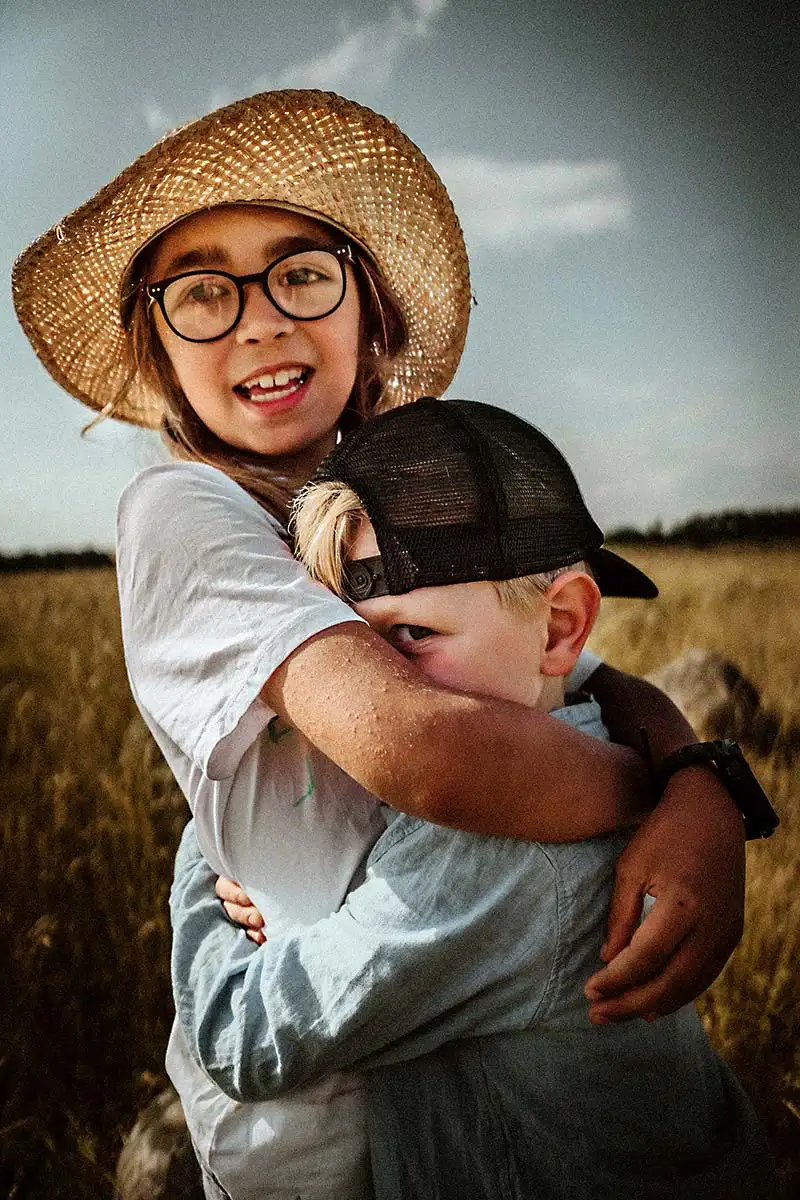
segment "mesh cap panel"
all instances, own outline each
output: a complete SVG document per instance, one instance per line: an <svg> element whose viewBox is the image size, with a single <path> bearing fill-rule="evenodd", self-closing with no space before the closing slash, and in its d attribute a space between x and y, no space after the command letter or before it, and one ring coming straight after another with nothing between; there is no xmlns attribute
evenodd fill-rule
<svg viewBox="0 0 800 1200"><path fill-rule="evenodd" d="M419 587L483 580L501 580L552 570L599 554L617 559L601 548L604 536L590 515L566 460L543 433L519 417L493 406L462 400L441 401L426 398L366 422L337 446L315 473L314 480L335 480L348 484L360 498L373 525L390 591L396 594ZM655 589L648 579L626 562L630 573L623 594L655 594ZM648 590L630 590L634 576L646 582ZM606 564L606 576L614 588L614 570Z"/></svg>

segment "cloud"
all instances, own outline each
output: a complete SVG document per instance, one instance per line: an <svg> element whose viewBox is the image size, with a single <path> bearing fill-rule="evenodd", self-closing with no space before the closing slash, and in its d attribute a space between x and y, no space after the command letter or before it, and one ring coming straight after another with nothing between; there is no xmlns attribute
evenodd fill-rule
<svg viewBox="0 0 800 1200"><path fill-rule="evenodd" d="M313 87L347 92L386 83L414 43L427 35L434 20L450 0L410 0L407 5L393 4L386 18L366 23L346 32L327 53L293 64L275 76L261 77L253 83L253 91L281 87Z"/></svg>
<svg viewBox="0 0 800 1200"><path fill-rule="evenodd" d="M386 22L360 26L345 36L326 54L290 66L268 83L272 87L305 87L340 90L356 80L361 84L372 82L383 83L391 74L403 37L406 18L398 11ZM261 90L266 81L260 80L257 90Z"/></svg>
<svg viewBox="0 0 800 1200"><path fill-rule="evenodd" d="M178 126L178 120L168 113L157 103L149 103L143 108L142 113L146 124L151 133L158 137Z"/></svg>
<svg viewBox="0 0 800 1200"><path fill-rule="evenodd" d="M411 0L411 7L421 21L426 23L436 16L447 6L448 0Z"/></svg>
<svg viewBox="0 0 800 1200"><path fill-rule="evenodd" d="M448 188L470 244L500 247L521 243L546 244L562 238L589 235L600 230L627 226L631 213L631 203L619 165L612 161L573 162L558 160L538 162L504 162L472 156L437 158L435 164Z"/></svg>
<svg viewBox="0 0 800 1200"><path fill-rule="evenodd" d="M415 44L428 36L435 20L451 0L406 0L406 3L393 3L384 18L365 23L349 30L345 26L339 39L326 53L292 64L273 75L263 75L254 80L244 94L252 94L269 89L299 87L338 91L347 95L356 95L371 87L379 87L386 83ZM150 132L159 137L181 123L169 114L157 103L149 103L141 111ZM209 97L206 112L232 102L236 98L228 88L217 88Z"/></svg>

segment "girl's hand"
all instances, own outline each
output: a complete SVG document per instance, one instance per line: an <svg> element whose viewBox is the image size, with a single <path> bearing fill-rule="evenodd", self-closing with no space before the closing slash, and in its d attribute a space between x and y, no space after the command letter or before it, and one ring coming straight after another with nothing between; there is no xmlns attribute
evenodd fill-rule
<svg viewBox="0 0 800 1200"><path fill-rule="evenodd" d="M603 957L608 964L589 979L584 992L591 1003L588 1016L595 1025L637 1016L649 1019L668 1014L696 997L714 981L741 937L744 911L745 846L743 821L725 789L706 768L687 768L674 774L660 802L635 834L618 861ZM643 922L639 924L643 898L648 893L656 902Z"/></svg>
<svg viewBox="0 0 800 1200"><path fill-rule="evenodd" d="M216 893L221 901L228 917L234 923L245 927L249 939L260 945L268 940L263 932L264 920L261 914L237 882L218 876L215 887Z"/></svg>

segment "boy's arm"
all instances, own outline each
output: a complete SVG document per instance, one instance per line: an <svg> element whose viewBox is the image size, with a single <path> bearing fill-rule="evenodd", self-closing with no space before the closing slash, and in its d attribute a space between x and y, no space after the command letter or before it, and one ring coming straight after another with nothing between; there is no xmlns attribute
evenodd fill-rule
<svg viewBox="0 0 800 1200"><path fill-rule="evenodd" d="M265 1099L344 1068L364 1068L418 1056L456 1038L526 1028L534 1019L550 975L556 944L556 908L552 866L540 846L464 834L400 817L375 846L366 882L352 892L339 912L301 931L273 938L258 949L240 933L236 937L213 894L212 876L191 833L185 834L178 856L171 905L173 924L173 983L178 1017L193 1055L222 1090L238 1101Z"/></svg>
<svg viewBox="0 0 800 1200"><path fill-rule="evenodd" d="M604 956L609 965L587 981L587 996L593 1001L589 1018L599 1022L633 1016L662 1015L695 998L714 981L741 937L744 908L745 844L743 820L726 790L708 769L693 766L672 776L664 795L618 859ZM695 733L672 702L653 685L603 665L592 674L588 686L600 703L606 725L615 739L641 749L641 729L645 730L655 764L680 747L697 741ZM659 900L639 926L642 898L648 892Z"/></svg>

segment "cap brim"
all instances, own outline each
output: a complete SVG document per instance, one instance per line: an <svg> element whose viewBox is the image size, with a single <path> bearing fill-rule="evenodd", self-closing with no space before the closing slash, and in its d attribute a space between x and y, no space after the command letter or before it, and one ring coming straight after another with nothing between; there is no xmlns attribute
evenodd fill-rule
<svg viewBox="0 0 800 1200"><path fill-rule="evenodd" d="M585 560L591 568L602 596L610 596L640 598L655 598L658 594L658 588L647 575L622 557L605 548L585 554Z"/></svg>

